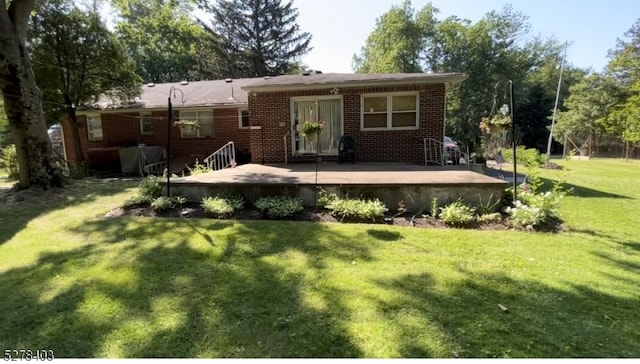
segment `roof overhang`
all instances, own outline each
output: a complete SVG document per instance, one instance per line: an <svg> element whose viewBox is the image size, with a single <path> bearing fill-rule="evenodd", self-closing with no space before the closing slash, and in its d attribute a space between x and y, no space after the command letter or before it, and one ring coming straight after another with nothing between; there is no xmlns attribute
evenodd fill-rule
<svg viewBox="0 0 640 364"><path fill-rule="evenodd" d="M242 87L245 91L256 93L301 90L311 90L333 88L373 87L403 85L430 84L444 84L447 90L457 86L469 77L465 74L459 73L452 73L450 74L408 74L404 77L375 77L384 75L373 75L369 78L353 79L347 78L343 80L325 79L320 78L316 79L318 75L302 76L291 82L280 82L277 77L269 79L253 84Z"/></svg>

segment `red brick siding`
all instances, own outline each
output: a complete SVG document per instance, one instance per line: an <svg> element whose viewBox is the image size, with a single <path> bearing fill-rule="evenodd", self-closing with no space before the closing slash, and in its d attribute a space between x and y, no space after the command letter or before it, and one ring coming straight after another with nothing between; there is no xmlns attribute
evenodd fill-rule
<svg viewBox="0 0 640 364"><path fill-rule="evenodd" d="M86 120L85 116L78 116L78 120L81 126L80 133L82 148L86 159L89 148L124 147L142 144L160 146L167 146L167 129L168 117L166 111L153 111L152 115L153 119L153 134L143 135L140 129L139 113L101 113L103 133L103 139L99 141L89 141L87 133ZM230 141L234 142L237 150L248 153L250 149L249 138L249 129L239 129L238 108L217 108L212 110L214 115L214 136L198 138L181 138L179 126L171 126L171 153L173 157L190 156L198 156L203 157L208 155L223 145ZM64 121L63 124L65 148L68 160L75 161L75 152L70 123ZM180 114L178 110L174 110L174 120L178 120Z"/></svg>
<svg viewBox="0 0 640 364"><path fill-rule="evenodd" d="M356 153L359 161L378 162L424 162L423 138L428 137L441 140L444 133L444 114L445 92L444 84L424 84L387 87L370 87L338 89L343 98L344 133L354 136L356 140ZM263 162L262 154L264 150L264 163L284 163L285 148L283 138L291 129L290 101L291 97L310 96L323 96L330 95L330 88L319 90L258 93L249 96L249 105L252 125L263 128L251 130L251 153L253 163ZM361 131L361 94L395 92L402 91L419 91L420 96L419 117L419 129L412 130ZM289 161L308 160L310 157L291 157L290 137L287 137L287 152ZM261 143L264 137L264 148ZM279 126L282 121L285 126Z"/></svg>

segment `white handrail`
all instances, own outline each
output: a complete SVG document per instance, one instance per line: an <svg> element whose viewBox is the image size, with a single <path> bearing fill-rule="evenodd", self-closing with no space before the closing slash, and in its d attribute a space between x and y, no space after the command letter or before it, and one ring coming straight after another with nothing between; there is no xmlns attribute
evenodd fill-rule
<svg viewBox="0 0 640 364"><path fill-rule="evenodd" d="M288 145L287 139L290 135L290 131L289 131L283 136L284 152L285 152L284 155L285 165L289 164L287 159L288 157L288 152L287 143Z"/></svg>
<svg viewBox="0 0 640 364"><path fill-rule="evenodd" d="M235 167L236 163L236 154L235 149L234 142L230 141L207 157L203 161L207 166L208 169L213 170L218 170L227 168L231 167Z"/></svg>

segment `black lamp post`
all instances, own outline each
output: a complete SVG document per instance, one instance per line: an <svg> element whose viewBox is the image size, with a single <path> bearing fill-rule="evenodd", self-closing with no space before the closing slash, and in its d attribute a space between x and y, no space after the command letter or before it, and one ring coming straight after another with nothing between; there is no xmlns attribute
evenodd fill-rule
<svg viewBox="0 0 640 364"><path fill-rule="evenodd" d="M181 89L171 86L168 99L168 114L167 137L167 193L167 197L170 197L170 186L171 164L170 160L171 156L171 129L173 122L173 107L171 97L176 98L176 93L179 92L181 96L182 105L186 102L184 95Z"/></svg>
<svg viewBox="0 0 640 364"><path fill-rule="evenodd" d="M495 91L494 100L497 96L497 91L500 84L504 82L505 89L504 92L506 93L507 84L509 86L510 104L510 116L512 137L513 159L513 200L515 201L517 197L517 151L515 131L516 129L515 118L514 99L513 82L510 80L502 80L497 82L495 86Z"/></svg>

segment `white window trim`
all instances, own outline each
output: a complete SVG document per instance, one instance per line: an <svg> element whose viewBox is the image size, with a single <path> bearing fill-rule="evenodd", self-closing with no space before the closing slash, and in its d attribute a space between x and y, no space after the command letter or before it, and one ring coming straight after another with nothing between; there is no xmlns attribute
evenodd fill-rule
<svg viewBox="0 0 640 364"><path fill-rule="evenodd" d="M152 123L152 127L151 131L149 131L145 132L143 126L143 121L144 117L152 117L152 113L150 112L140 112L139 115L140 127L140 131L141 135L152 135L154 134L153 125Z"/></svg>
<svg viewBox="0 0 640 364"><path fill-rule="evenodd" d="M203 112L210 112L212 116L212 135L200 136L200 130L196 128L196 136L183 136L183 127L180 127L180 138L188 139L192 139L209 138L215 137L216 132L215 129L215 114L213 109L196 108L192 109L183 109L179 110L179 120L183 119L181 114L191 112L196 113L196 118L198 118L198 113Z"/></svg>
<svg viewBox="0 0 640 364"><path fill-rule="evenodd" d="M87 129L87 139L90 141L99 141L104 140L104 129L102 123L101 114L97 113L93 114L87 114L86 113L85 118ZM93 118L97 117L100 122L100 126L102 138L91 138L89 118Z"/></svg>
<svg viewBox="0 0 640 364"><path fill-rule="evenodd" d="M344 99L343 95L321 95L317 96L306 96L290 97L290 125L289 129L291 150L288 154L292 156L297 156L301 155L296 152L295 147L295 133L292 129L295 122L294 103L300 101L308 101L327 100L340 99L340 107L341 129L340 135L344 135L345 120L344 117ZM334 153L319 153L318 156L333 156L337 155L337 151Z"/></svg>
<svg viewBox="0 0 640 364"><path fill-rule="evenodd" d="M238 121L239 129L249 129L251 128L250 121L248 126L243 126L242 123L242 112L245 111L249 112L249 111L248 107L240 107L242 108L238 108ZM250 116L249 117L250 119Z"/></svg>
<svg viewBox="0 0 640 364"><path fill-rule="evenodd" d="M361 131L381 131L404 130L415 130L419 129L420 121L420 91L411 91L409 92L393 92L379 93L361 94L361 104L360 119L361 117L360 128ZM412 95L416 97L416 126L406 127L392 127L392 117L393 113L392 106L392 96L405 96L408 95ZM387 127L367 128L364 127L364 117L365 113L364 106L364 101L365 97L381 97L383 96L387 98Z"/></svg>

